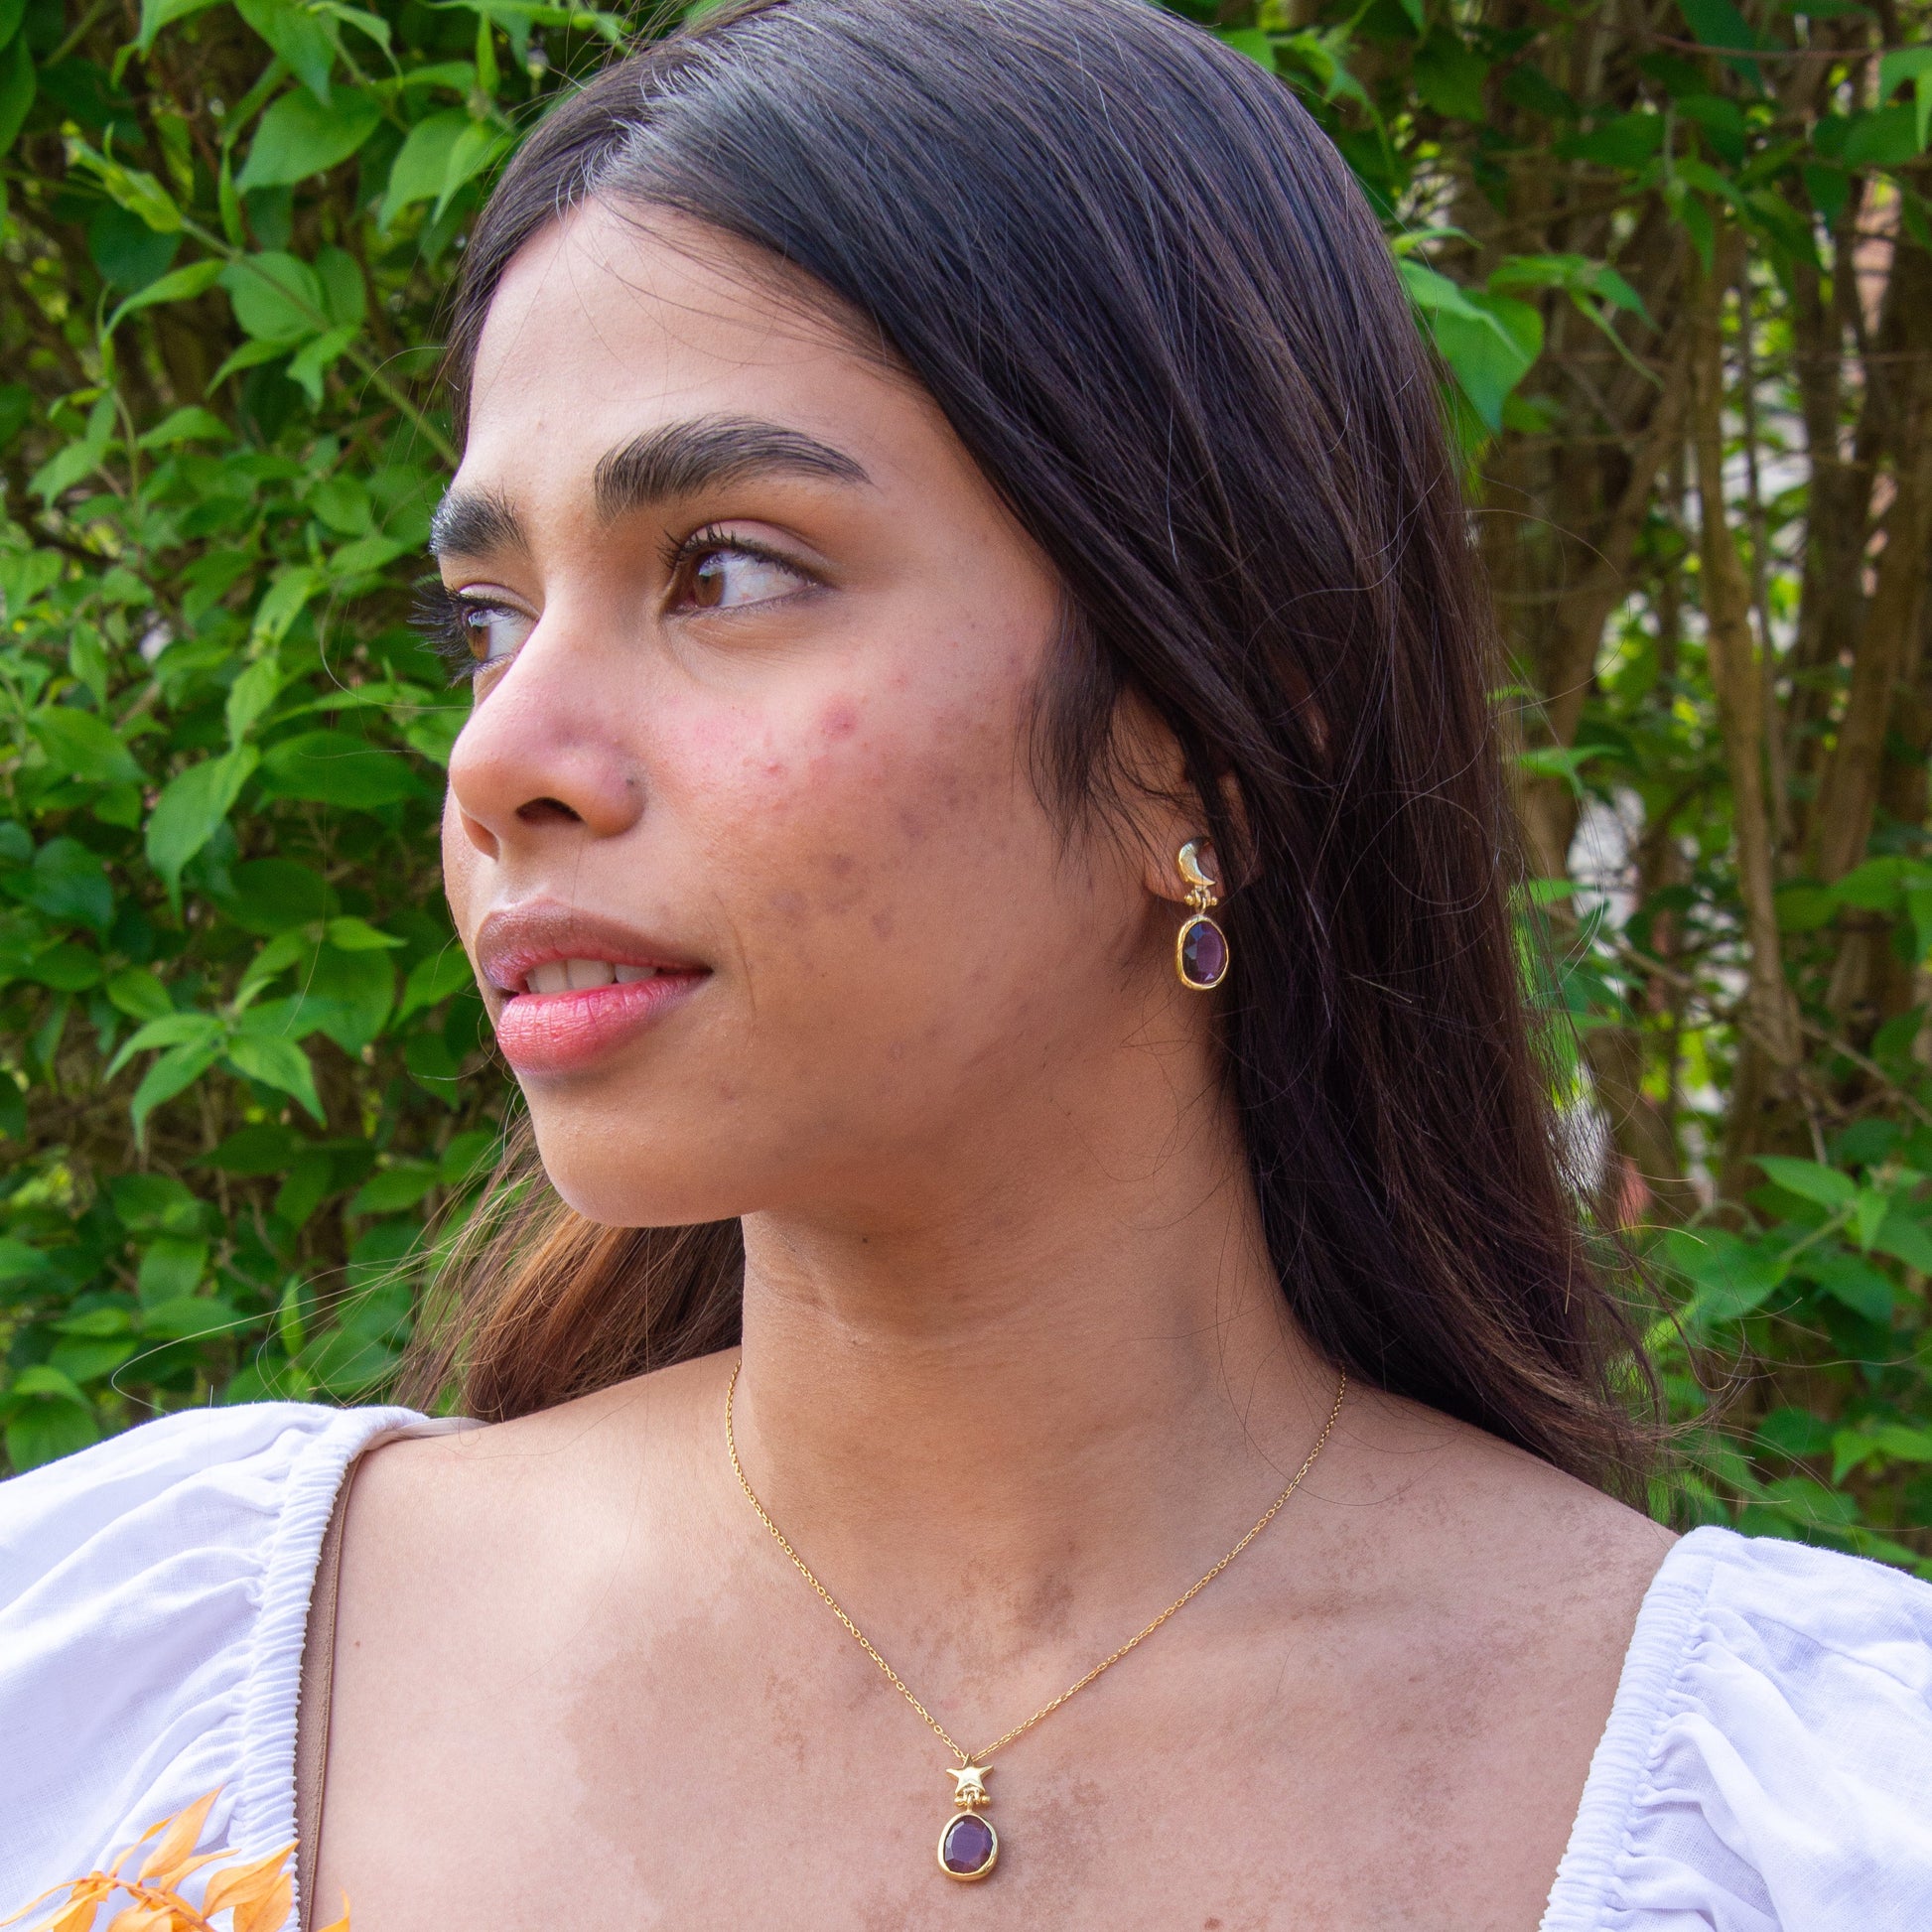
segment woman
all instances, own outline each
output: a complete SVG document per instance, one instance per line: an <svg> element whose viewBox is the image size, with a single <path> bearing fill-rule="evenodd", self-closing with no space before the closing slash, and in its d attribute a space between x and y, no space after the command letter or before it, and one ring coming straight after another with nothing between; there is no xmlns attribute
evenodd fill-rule
<svg viewBox="0 0 1932 1932"><path fill-rule="evenodd" d="M1585 1250L1516 985L1482 610L1430 370L1374 223L1339 161L1278 82L1213 40L1132 0L773 0L724 13L613 68L552 115L506 172L467 250L453 348L467 441L435 529L445 637L476 698L449 771L446 886L549 1178L477 1247L418 1363L417 1401L454 1380L467 1423L281 1404L173 1417L15 1482L0 1509L26 1583L0 1625L4 1879L22 1897L216 1787L207 1841L251 1857L301 1838L303 1923L352 1898L355 1932L458 1925L1496 1928L1922 1927L1932 1909L1932 1590L1873 1565L1705 1529L1679 1542L1614 1497L1641 1482L1644 1446L1611 1385L1630 1348Z"/></svg>

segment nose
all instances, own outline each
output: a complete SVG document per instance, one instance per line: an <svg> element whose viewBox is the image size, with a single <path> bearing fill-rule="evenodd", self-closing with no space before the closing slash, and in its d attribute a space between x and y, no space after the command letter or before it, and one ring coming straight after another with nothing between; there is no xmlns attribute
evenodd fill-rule
<svg viewBox="0 0 1932 1932"><path fill-rule="evenodd" d="M462 834L478 852L492 860L511 860L520 852L621 836L639 820L645 797L640 760L624 742L621 720L643 714L637 694L609 689L613 669L554 647L541 622L482 697L455 743L449 767L450 796Z"/></svg>

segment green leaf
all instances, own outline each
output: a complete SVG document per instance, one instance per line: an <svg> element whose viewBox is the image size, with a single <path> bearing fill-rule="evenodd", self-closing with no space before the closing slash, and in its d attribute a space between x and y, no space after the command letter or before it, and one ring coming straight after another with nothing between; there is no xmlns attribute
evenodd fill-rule
<svg viewBox="0 0 1932 1932"><path fill-rule="evenodd" d="M0 451L9 446L36 410L34 392L22 383L0 384ZM30 553L16 561L31 562L45 553Z"/></svg>
<svg viewBox="0 0 1932 1932"><path fill-rule="evenodd" d="M95 784L140 783L145 776L118 734L99 714L69 706L42 706L30 716L29 724L52 765L66 775Z"/></svg>
<svg viewBox="0 0 1932 1932"><path fill-rule="evenodd" d="M313 266L285 252L273 251L244 257L227 265L218 280L229 295L237 322L248 336L270 344L291 345L322 332L328 325L321 280Z"/></svg>
<svg viewBox="0 0 1932 1932"><path fill-rule="evenodd" d="M1859 1186L1849 1174L1815 1162L1792 1158L1764 1156L1753 1158L1754 1162L1776 1184L1805 1199L1832 1209L1852 1206L1859 1197Z"/></svg>
<svg viewBox="0 0 1932 1932"><path fill-rule="evenodd" d="M129 314L161 304L197 298L215 286L223 273L223 262L210 257L171 271L128 297L114 311L103 332L110 337Z"/></svg>
<svg viewBox="0 0 1932 1932"><path fill-rule="evenodd" d="M1861 1259L1842 1250L1830 1250L1805 1256L1802 1266L1804 1274L1832 1298L1863 1317L1881 1324L1890 1322L1896 1302L1896 1291L1883 1274Z"/></svg>
<svg viewBox="0 0 1932 1932"><path fill-rule="evenodd" d="M1481 123L1487 114L1483 91L1491 64L1449 28L1439 28L1421 47L1414 58L1413 70L1416 89L1426 103L1444 116Z"/></svg>
<svg viewBox="0 0 1932 1932"><path fill-rule="evenodd" d="M1776 1453L1795 1460L1821 1455L1831 1449L1833 1434L1830 1425L1811 1411L1786 1406L1768 1414L1757 1430L1757 1443Z"/></svg>
<svg viewBox="0 0 1932 1932"><path fill-rule="evenodd" d="M51 1265L46 1254L31 1245L9 1237L0 1237L0 1283L16 1283L41 1277L51 1272Z"/></svg>
<svg viewBox="0 0 1932 1932"><path fill-rule="evenodd" d="M362 809L380 808L419 794L423 788L404 759L346 732L322 729L278 742L263 755L264 788L270 795Z"/></svg>
<svg viewBox="0 0 1932 1932"><path fill-rule="evenodd" d="M10 1397L29 1396L49 1396L84 1408L88 1406L84 1394L69 1377L49 1367L37 1365L22 1368L15 1377L8 1393Z"/></svg>
<svg viewBox="0 0 1932 1932"><path fill-rule="evenodd" d="M1932 1274L1932 1234L1918 1217L1895 1199L1890 1210L1867 1242L1868 1249L1897 1258L1922 1274Z"/></svg>
<svg viewBox="0 0 1932 1932"><path fill-rule="evenodd" d="M86 990L100 983L102 976L101 962L97 954L74 944L60 944L40 955L29 965L27 977L58 991L72 993Z"/></svg>
<svg viewBox="0 0 1932 1932"><path fill-rule="evenodd" d="M1696 38L1707 47L1724 52L1726 65L1747 80L1756 81L1759 65L1749 57L1754 51L1775 49L1776 45L1753 31L1731 0L1679 0L1680 10Z"/></svg>
<svg viewBox="0 0 1932 1932"><path fill-rule="evenodd" d="M297 184L341 164L359 149L381 120L380 104L373 94L345 85L327 105L306 89L282 94L263 116L235 187L244 194L256 189Z"/></svg>
<svg viewBox="0 0 1932 1932"><path fill-rule="evenodd" d="M305 990L305 1005L311 1005L323 1031L349 1054L357 1054L381 1033L392 1009L395 987L395 969L385 953L377 951L345 952L333 946L322 947Z"/></svg>
<svg viewBox="0 0 1932 1932"><path fill-rule="evenodd" d="M168 1016L173 1010L172 1000L163 982L146 966L130 965L120 969L106 980L104 989L109 1000L118 1011L139 1022L151 1022Z"/></svg>
<svg viewBox="0 0 1932 1932"><path fill-rule="evenodd" d="M1492 431L1500 429L1503 401L1540 355L1543 336L1542 319L1531 306L1514 298L1466 288L1411 259L1397 265L1413 302L1429 319L1437 345L1471 407Z"/></svg>
<svg viewBox="0 0 1932 1932"><path fill-rule="evenodd" d="M1643 170L1662 150L1665 127L1663 115L1643 108L1603 119L1590 131L1565 136L1556 143L1556 153L1560 159L1586 161L1633 174Z"/></svg>
<svg viewBox="0 0 1932 1932"><path fill-rule="evenodd" d="M315 1084L313 1068L306 1051L292 1039L240 1032L229 1042L227 1059L243 1075L294 1097L318 1123L325 1118Z"/></svg>
<svg viewBox="0 0 1932 1932"><path fill-rule="evenodd" d="M151 1065L137 1088L130 1105L130 1113L137 1144L144 1143L146 1122L154 1110L176 1096L202 1076L220 1054L220 1042L216 1040L204 1044L185 1043L170 1048Z"/></svg>
<svg viewBox="0 0 1932 1932"><path fill-rule="evenodd" d="M4 155L12 146L26 120L37 94L37 74L26 35L15 36L0 53L0 155Z"/></svg>
<svg viewBox="0 0 1932 1932"><path fill-rule="evenodd" d="M353 324L331 331L313 340L291 359L287 372L289 378L301 386L313 404L320 404L323 392L323 379L327 371L352 344L359 332Z"/></svg>
<svg viewBox="0 0 1932 1932"><path fill-rule="evenodd" d="M471 116L461 109L447 109L427 116L412 127L392 163L378 220L385 230L407 207L440 198L456 142L475 124Z"/></svg>
<svg viewBox="0 0 1932 1932"><path fill-rule="evenodd" d="M324 107L332 103L330 78L337 52L335 37L328 25L307 7L285 0L235 0L236 10L249 27L267 43Z"/></svg>
<svg viewBox="0 0 1932 1932"><path fill-rule="evenodd" d="M1781 931L1796 932L1816 930L1830 923L1838 909L1838 897L1828 889L1814 885L1801 883L1778 887L1774 901L1778 927Z"/></svg>
<svg viewBox="0 0 1932 1932"><path fill-rule="evenodd" d="M120 1046L107 1067L109 1079L136 1053L160 1047L217 1042L225 1032L220 1021L208 1014L188 1011L160 1014L144 1024Z"/></svg>
<svg viewBox="0 0 1932 1932"><path fill-rule="evenodd" d="M397 1016L403 1019L422 1009L433 1007L457 992L475 988L476 978L468 956L459 945L453 943L447 949L420 960L409 972Z"/></svg>
<svg viewBox="0 0 1932 1932"><path fill-rule="evenodd" d="M290 353L291 344L272 341L254 341L243 344L220 363L209 379L208 387L211 391L233 375L278 359Z"/></svg>
<svg viewBox="0 0 1932 1932"><path fill-rule="evenodd" d="M240 1175L258 1176L281 1173L291 1166L305 1145L289 1128L274 1123L261 1123L240 1129L203 1159L203 1165Z"/></svg>
<svg viewBox="0 0 1932 1932"><path fill-rule="evenodd" d="M205 845L225 818L256 765L258 755L250 745L191 766L168 783L149 818L146 833L147 858L165 882L171 897L178 894L181 871Z"/></svg>
<svg viewBox="0 0 1932 1932"><path fill-rule="evenodd" d="M137 50L145 57L162 28L198 13L216 3L216 0L142 0L140 26L136 44Z"/></svg>
<svg viewBox="0 0 1932 1932"><path fill-rule="evenodd" d="M1841 156L1847 167L1896 168L1914 160L1926 144L1919 125L1920 110L1914 105L1903 104L1856 114Z"/></svg>
<svg viewBox="0 0 1932 1932"><path fill-rule="evenodd" d="M314 949L312 937L306 929L294 929L282 932L260 951L244 973L237 996L238 1003L245 1001L295 963L311 954ZM250 1024L258 1028L270 1025L257 1013L251 1017Z"/></svg>
<svg viewBox="0 0 1932 1932"><path fill-rule="evenodd" d="M155 1307L193 1294L203 1278L208 1259L208 1244L205 1239L165 1234L155 1237L144 1250L137 1274L137 1296L144 1306Z"/></svg>
<svg viewBox="0 0 1932 1932"><path fill-rule="evenodd" d="M367 951L402 947L406 941L381 931L359 917L340 916L328 920L327 937L331 944L346 952Z"/></svg>
<svg viewBox="0 0 1932 1932"><path fill-rule="evenodd" d="M1224 28L1217 30L1217 37L1226 45L1262 67L1272 74L1276 69L1272 40L1265 31L1255 28Z"/></svg>
<svg viewBox="0 0 1932 1932"><path fill-rule="evenodd" d="M179 233L185 224L181 208L153 174L129 168L110 156L95 150L72 134L67 140L69 168L92 175L116 206L138 216L151 229L158 233Z"/></svg>
<svg viewBox="0 0 1932 1932"><path fill-rule="evenodd" d="M367 293L361 270L354 257L340 247L326 246L318 251L314 265L321 289L324 315L333 326L352 328L364 321L367 311Z"/></svg>
<svg viewBox="0 0 1932 1932"><path fill-rule="evenodd" d="M280 667L274 656L264 656L245 666L229 689L223 709L230 747L238 747L273 702L281 684Z"/></svg>
<svg viewBox="0 0 1932 1932"><path fill-rule="evenodd" d="M1864 862L1843 877L1830 889L1839 902L1871 911L1894 912L1900 906L1906 863L1896 858L1881 858Z"/></svg>
<svg viewBox="0 0 1932 1932"><path fill-rule="evenodd" d="M104 931L114 917L114 896L100 858L76 840L63 836L38 849L28 878L14 888L35 907L59 924L82 923Z"/></svg>
<svg viewBox="0 0 1932 1932"><path fill-rule="evenodd" d="M439 1177L446 1186L463 1186L486 1173L494 1164L500 1149L499 1137L494 1132L477 1130L453 1136L440 1162Z"/></svg>
<svg viewBox="0 0 1932 1932"><path fill-rule="evenodd" d="M1868 1249L1877 1230L1886 1219L1891 1205L1891 1195L1888 1190L1872 1187L1863 1187L1859 1190L1850 1233L1861 1250Z"/></svg>
<svg viewBox="0 0 1932 1932"><path fill-rule="evenodd" d="M170 448L194 441L228 441L232 434L228 426L208 410L198 405L190 405L175 410L139 439L139 448L149 451Z"/></svg>
<svg viewBox="0 0 1932 1932"><path fill-rule="evenodd" d="M1922 151L1932 140L1932 45L1891 50L1880 58L1876 98L1882 103L1899 87L1909 80L1914 88L1916 146Z"/></svg>
<svg viewBox="0 0 1932 1932"><path fill-rule="evenodd" d="M234 896L225 905L228 915L248 930L266 937L326 918L334 905L334 896L325 881L312 869L289 860L269 859L242 862L231 870Z"/></svg>
<svg viewBox="0 0 1932 1932"><path fill-rule="evenodd" d="M217 1337L234 1327L234 1311L224 1302L195 1294L161 1301L144 1310L141 1326L145 1335L154 1339L198 1339Z"/></svg>
<svg viewBox="0 0 1932 1932"><path fill-rule="evenodd" d="M47 1364L21 1370L6 1398L7 1423L4 1435L8 1453L15 1470L23 1472L83 1449L99 1440L99 1428L89 1405L70 1379Z"/></svg>
<svg viewBox="0 0 1932 1932"><path fill-rule="evenodd" d="M110 1374L135 1354L138 1344L130 1337L117 1339L70 1337L59 1341L50 1353L47 1365L80 1384Z"/></svg>
<svg viewBox="0 0 1932 1932"><path fill-rule="evenodd" d="M1747 1241L1725 1229L1672 1229L1659 1245L1663 1258L1697 1285L1697 1291L1683 1314L1685 1327L1695 1330L1737 1318L1756 1310L1785 1279L1787 1267L1781 1256L1764 1244Z"/></svg>
<svg viewBox="0 0 1932 1932"><path fill-rule="evenodd" d="M311 565L287 566L278 571L257 608L250 626L249 647L255 652L271 649L282 641L296 619L323 585L322 573Z"/></svg>
<svg viewBox="0 0 1932 1932"><path fill-rule="evenodd" d="M427 1163L404 1163L373 1174L349 1200L345 1211L352 1215L386 1214L416 1206L439 1182L437 1168Z"/></svg>

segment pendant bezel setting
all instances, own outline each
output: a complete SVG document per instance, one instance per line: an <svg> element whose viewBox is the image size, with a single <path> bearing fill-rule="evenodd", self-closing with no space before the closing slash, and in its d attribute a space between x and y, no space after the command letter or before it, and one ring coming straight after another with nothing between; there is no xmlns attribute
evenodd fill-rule
<svg viewBox="0 0 1932 1932"><path fill-rule="evenodd" d="M957 1882L979 1882L991 1874L999 1860L1000 1844L997 1828L979 1810L962 1808L948 1817L939 1836L935 1850L936 1861L941 1871L946 1877ZM946 1860L947 1842L955 1831L969 1820L984 1828L990 1841L990 1848L984 1861L977 1868L965 1871L955 1869Z"/></svg>

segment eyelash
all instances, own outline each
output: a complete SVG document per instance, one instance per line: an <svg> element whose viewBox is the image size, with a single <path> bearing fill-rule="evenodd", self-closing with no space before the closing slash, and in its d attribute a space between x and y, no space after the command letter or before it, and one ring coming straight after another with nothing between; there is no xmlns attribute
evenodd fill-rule
<svg viewBox="0 0 1932 1932"><path fill-rule="evenodd" d="M728 551L773 564L810 583L815 581L798 563L774 548L730 533L714 524L708 524L684 538L667 542L660 553L667 580L675 583L683 569L711 552Z"/></svg>
<svg viewBox="0 0 1932 1932"><path fill-rule="evenodd" d="M473 653L464 622L465 616L478 608L487 608L486 601L463 597L449 590L439 577L431 575L418 582L410 622L429 649L447 665L451 685L469 683L483 666Z"/></svg>
<svg viewBox="0 0 1932 1932"><path fill-rule="evenodd" d="M438 576L428 575L419 582L410 621L429 649L448 665L451 684L469 683L486 666L473 653L465 624L467 615L499 607L491 600L466 597L449 589ZM666 578L674 584L684 569L709 553L726 550L773 564L809 583L816 581L799 564L775 549L728 533L712 524L664 545L661 555Z"/></svg>

